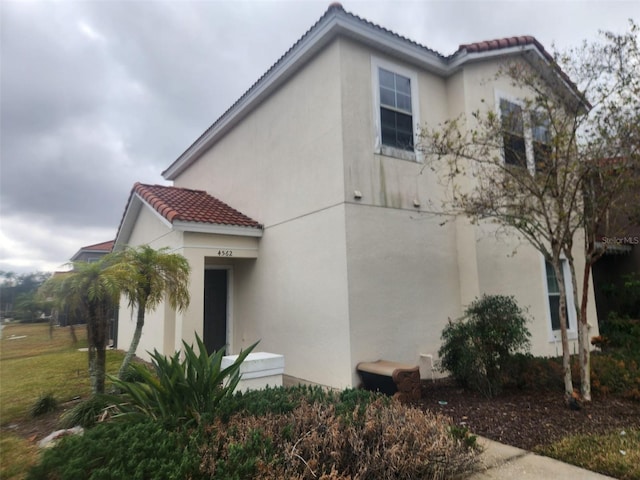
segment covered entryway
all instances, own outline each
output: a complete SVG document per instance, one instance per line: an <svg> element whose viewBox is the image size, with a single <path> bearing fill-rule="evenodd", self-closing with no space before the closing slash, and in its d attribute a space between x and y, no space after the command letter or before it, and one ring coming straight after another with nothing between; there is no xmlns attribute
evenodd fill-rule
<svg viewBox="0 0 640 480"><path fill-rule="evenodd" d="M172 355L183 348L184 343L194 346L197 337L201 338L209 352L223 350L228 354L234 353L234 279L236 272L258 257L259 240L263 234L262 225L204 191L177 187L136 183L132 190L113 246L114 252L128 246L147 245L155 249L167 248L184 256L190 264L189 289L191 301L188 309L175 311L167 303L150 313L149 323L157 327L145 329L137 352L146 360L150 359L148 352L155 350L164 355ZM135 323L120 321L118 325L118 342L127 346L133 338ZM120 318L130 318L132 314L126 302L122 302Z"/></svg>
<svg viewBox="0 0 640 480"><path fill-rule="evenodd" d="M229 297L228 299L228 269L213 269L209 268L204 271L205 276L204 281L204 302L203 339L208 352L210 354L221 349L225 350L225 355L227 348L228 306Z"/></svg>

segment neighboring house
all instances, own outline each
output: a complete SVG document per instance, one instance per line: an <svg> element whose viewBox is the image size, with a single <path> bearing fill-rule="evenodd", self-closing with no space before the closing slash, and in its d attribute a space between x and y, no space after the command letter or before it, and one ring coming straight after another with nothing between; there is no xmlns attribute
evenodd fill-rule
<svg viewBox="0 0 640 480"><path fill-rule="evenodd" d="M612 207L605 224L601 226L599 238L599 247L604 249L604 253L593 266L593 281L599 322L605 322L611 312L621 313L619 309L620 305L619 291L623 283L628 276L634 274L640 277L640 170L636 169L629 173L631 180L622 196Z"/></svg>
<svg viewBox="0 0 640 480"><path fill-rule="evenodd" d="M81 261L86 262L96 262L105 255L111 252L114 244L114 240L109 241L91 245L82 247L71 257L70 262L77 262Z"/></svg>
<svg viewBox="0 0 640 480"><path fill-rule="evenodd" d="M86 262L90 263L95 262L112 251L115 240L108 241L82 247L70 258L70 262ZM67 307L65 311L58 314L58 324L62 326L68 325L71 321L75 324L85 323L85 319L80 318L72 319L68 318L70 314ZM116 316L111 323L110 328L110 338L115 345L118 331L117 322L117 313ZM53 275L59 274L63 275L67 272L57 272Z"/></svg>
<svg viewBox="0 0 640 480"><path fill-rule="evenodd" d="M499 66L504 59L523 59L539 71L568 102L581 99L534 37L517 37L462 46L449 58L344 11L334 3L313 27L162 174L174 186L134 185L119 228L114 249L146 243L155 248L167 247L186 256L191 264L191 306L183 313L163 306L148 316L138 354L156 349L167 355L203 334L209 348L225 347L232 354L260 339L259 350L284 354L287 376L336 387L357 385L356 363L384 359L420 365L424 376L431 376L428 354L437 359L441 332L448 320L461 316L467 304L482 293L512 295L530 311L533 353L540 355L560 354L556 281L538 251L511 238L496 238L490 225L472 226L464 217L446 223L432 212L442 197L442 188L424 164L416 145L419 124L434 124L462 115L469 119L476 108L516 108L523 93L504 80L493 80ZM120 338L127 344L134 327L130 312L120 312ZM531 133L514 131L511 140L526 152L533 151ZM571 342L576 339L576 309L569 308ZM590 315L595 320L593 292L589 291Z"/></svg>

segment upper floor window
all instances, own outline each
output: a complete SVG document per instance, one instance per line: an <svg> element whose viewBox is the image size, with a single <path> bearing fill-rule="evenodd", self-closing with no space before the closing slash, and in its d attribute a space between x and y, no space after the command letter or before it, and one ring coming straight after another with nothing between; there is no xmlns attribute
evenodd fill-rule
<svg viewBox="0 0 640 480"><path fill-rule="evenodd" d="M504 99L500 99L500 108L503 136L504 158L505 164L526 167L527 165L526 147L522 106Z"/></svg>
<svg viewBox="0 0 640 480"><path fill-rule="evenodd" d="M532 133L532 141L534 161L536 170L544 170L549 167L549 163L551 154L551 148L549 118L541 113L532 112L530 121Z"/></svg>
<svg viewBox="0 0 640 480"><path fill-rule="evenodd" d="M501 98L499 102L502 131L505 164L529 168L530 172L540 171L548 168L551 152L549 119L542 112L526 111L516 102Z"/></svg>
<svg viewBox="0 0 640 480"><path fill-rule="evenodd" d="M379 67L380 109L382 144L405 150L413 150L414 143L413 134L413 122L411 96L411 79Z"/></svg>
<svg viewBox="0 0 640 480"><path fill-rule="evenodd" d="M417 160L414 148L415 144L416 127L419 123L417 103L418 98L416 73L403 67L378 58L372 57L372 73L374 96L376 135L376 152L386 155L409 160Z"/></svg>

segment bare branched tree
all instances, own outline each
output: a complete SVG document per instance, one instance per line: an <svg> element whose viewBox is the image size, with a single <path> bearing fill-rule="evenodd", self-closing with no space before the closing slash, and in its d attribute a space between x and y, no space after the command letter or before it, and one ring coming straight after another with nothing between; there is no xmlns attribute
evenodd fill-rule
<svg viewBox="0 0 640 480"><path fill-rule="evenodd" d="M604 40L579 47L543 60L518 58L502 65L497 77L506 78L523 96L516 102L500 100L499 104L475 111L470 118L461 117L433 127L424 126L419 147L425 152L425 166L431 169L445 186L446 195L442 205L443 213L465 215L473 222L495 221L501 230L518 234L541 253L553 269L559 293L558 315L563 353L564 388L568 401L573 393L568 336L567 294L573 296L578 318L582 397L590 401L589 352L589 325L587 317L587 297L592 264L603 254L606 245L599 241L612 211L629 216L639 203L623 201L637 194L640 115L640 64L637 39L638 27L631 21L630 31L625 34L604 33ZM585 265L580 302L575 272L574 243L584 236ZM563 259L567 262L572 278L572 291L565 289Z"/></svg>

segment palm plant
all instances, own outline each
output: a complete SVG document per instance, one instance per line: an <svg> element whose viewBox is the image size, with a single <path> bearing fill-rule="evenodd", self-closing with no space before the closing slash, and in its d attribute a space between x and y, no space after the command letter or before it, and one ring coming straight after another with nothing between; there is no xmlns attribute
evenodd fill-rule
<svg viewBox="0 0 640 480"><path fill-rule="evenodd" d="M216 414L216 410L224 398L232 395L239 382L241 364L255 347L257 342L241 352L233 364L223 368L224 349L209 354L202 340L196 335L197 350L191 345L183 341L183 353L177 352L172 357L166 357L155 350L151 356L153 371L141 364L132 364L131 367L141 381L125 381L113 378L114 385L123 393L125 397L114 397L120 411L120 417L136 419L146 417L167 422L194 422L198 424Z"/></svg>
<svg viewBox="0 0 640 480"><path fill-rule="evenodd" d="M180 254L170 253L166 247L156 251L148 245L143 245L135 248L128 248L120 253L119 262L112 268L122 286L122 292L128 300L130 309L137 307L136 325L133 337L118 374L118 378L123 380L132 359L136 352L141 337L146 311L153 311L162 301L167 301L172 308L181 311L188 307L190 299L188 284L190 269L187 259Z"/></svg>
<svg viewBox="0 0 640 480"><path fill-rule="evenodd" d="M111 268L117 261L118 255L107 255L98 261L93 263L81 262L74 262L72 271L50 278L43 287L43 293L58 300L61 305L72 309L76 309L86 318L89 359L89 371L92 390L94 394L104 393L105 383L106 348L108 340L109 322L113 317L120 293L120 285L117 277L113 275Z"/></svg>

